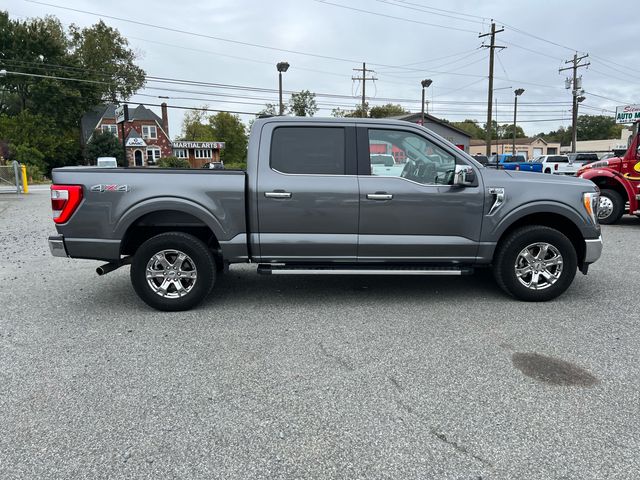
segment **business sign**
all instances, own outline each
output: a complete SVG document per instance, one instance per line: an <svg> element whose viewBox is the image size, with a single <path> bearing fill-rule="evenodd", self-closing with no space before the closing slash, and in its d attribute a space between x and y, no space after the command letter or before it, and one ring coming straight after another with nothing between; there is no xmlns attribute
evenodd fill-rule
<svg viewBox="0 0 640 480"><path fill-rule="evenodd" d="M124 122L128 120L128 105L121 105L117 107L116 107L115 111L116 123L119 124Z"/></svg>
<svg viewBox="0 0 640 480"><path fill-rule="evenodd" d="M636 122L640 122L640 104L631 105L616 106L616 124L627 124Z"/></svg>
<svg viewBox="0 0 640 480"><path fill-rule="evenodd" d="M172 144L173 148L180 149L224 149L225 145L225 142L206 142L184 141L174 141Z"/></svg>
<svg viewBox="0 0 640 480"><path fill-rule="evenodd" d="M145 147L146 143L142 138L138 137L132 137L128 139L127 138L126 145L128 147Z"/></svg>

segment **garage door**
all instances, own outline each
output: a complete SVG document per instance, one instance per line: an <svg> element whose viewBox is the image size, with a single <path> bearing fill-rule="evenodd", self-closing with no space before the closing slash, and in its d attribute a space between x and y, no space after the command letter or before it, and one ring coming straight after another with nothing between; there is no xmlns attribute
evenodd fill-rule
<svg viewBox="0 0 640 480"><path fill-rule="evenodd" d="M534 147L533 150L533 158L535 158L543 154L543 150L542 148L538 148Z"/></svg>

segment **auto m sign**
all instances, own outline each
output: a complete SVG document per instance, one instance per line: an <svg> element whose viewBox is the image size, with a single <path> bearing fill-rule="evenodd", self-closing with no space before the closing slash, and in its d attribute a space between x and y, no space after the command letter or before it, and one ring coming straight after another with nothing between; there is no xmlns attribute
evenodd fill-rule
<svg viewBox="0 0 640 480"><path fill-rule="evenodd" d="M127 139L126 144L127 147L145 147L146 143L142 138L138 137L131 137Z"/></svg>
<svg viewBox="0 0 640 480"><path fill-rule="evenodd" d="M616 124L627 124L636 122L640 122L640 104L631 105L616 106Z"/></svg>

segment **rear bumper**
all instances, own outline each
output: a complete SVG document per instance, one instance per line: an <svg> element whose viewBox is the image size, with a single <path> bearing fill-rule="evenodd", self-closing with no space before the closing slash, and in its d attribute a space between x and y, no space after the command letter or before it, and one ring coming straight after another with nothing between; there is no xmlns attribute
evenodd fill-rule
<svg viewBox="0 0 640 480"><path fill-rule="evenodd" d="M595 262L600 258L603 246L602 235L598 239L586 239L585 242L586 246L584 262L586 264L590 264Z"/></svg>
<svg viewBox="0 0 640 480"><path fill-rule="evenodd" d="M49 236L48 240L49 248L52 255L58 257L68 257L63 237L64 236L60 235Z"/></svg>

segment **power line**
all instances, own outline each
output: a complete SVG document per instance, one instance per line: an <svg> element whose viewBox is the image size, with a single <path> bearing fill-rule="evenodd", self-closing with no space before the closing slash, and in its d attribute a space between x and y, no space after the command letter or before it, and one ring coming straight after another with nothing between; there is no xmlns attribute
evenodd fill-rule
<svg viewBox="0 0 640 480"><path fill-rule="evenodd" d="M449 26L420 21L418 20L395 16L372 11L348 6L330 2L326 0L312 0L319 3L359 12L382 17L387 18L403 21L411 23L418 24L451 30L470 33L477 33L476 31Z"/></svg>
<svg viewBox="0 0 640 480"><path fill-rule="evenodd" d="M465 19L458 16L448 14L440 13L435 12L431 10L427 10L428 7L422 7L421 5L408 2L394 3L388 0L376 0L377 2L406 9L427 13L466 22L478 24L483 24L483 22L478 20Z"/></svg>

